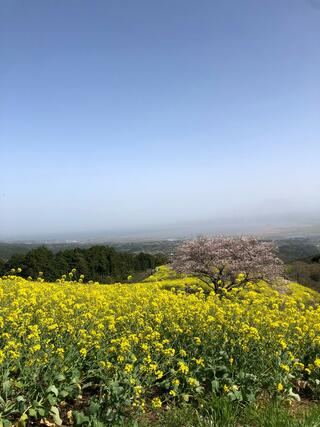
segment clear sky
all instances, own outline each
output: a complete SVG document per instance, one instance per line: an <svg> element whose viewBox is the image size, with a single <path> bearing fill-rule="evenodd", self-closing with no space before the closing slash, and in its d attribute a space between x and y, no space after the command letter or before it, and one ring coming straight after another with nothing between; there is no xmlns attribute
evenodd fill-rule
<svg viewBox="0 0 320 427"><path fill-rule="evenodd" d="M320 213L320 0L8 0L1 0L0 5L0 61L1 65L0 110L1 165L0 184L0 237L52 232L132 229L227 217L252 217L296 213L302 216Z"/></svg>

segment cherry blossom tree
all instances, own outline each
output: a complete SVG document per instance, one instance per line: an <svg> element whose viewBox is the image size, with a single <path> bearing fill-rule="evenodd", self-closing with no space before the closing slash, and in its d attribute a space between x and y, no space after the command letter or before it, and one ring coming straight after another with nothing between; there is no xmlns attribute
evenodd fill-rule
<svg viewBox="0 0 320 427"><path fill-rule="evenodd" d="M198 277L207 284L214 289L215 293L221 293L223 289L229 290L235 287L243 287L249 282L255 282L262 279L269 282L275 278L283 275L283 263L277 256L276 251L276 247L273 242L267 241L261 241L251 236L211 238L207 236L201 236L193 240L187 241L176 251L172 266L178 273L192 274Z"/></svg>

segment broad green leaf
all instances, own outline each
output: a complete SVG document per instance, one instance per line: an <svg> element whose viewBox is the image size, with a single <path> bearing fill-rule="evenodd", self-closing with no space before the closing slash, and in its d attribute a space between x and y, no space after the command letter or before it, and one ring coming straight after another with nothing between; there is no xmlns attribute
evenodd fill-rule
<svg viewBox="0 0 320 427"><path fill-rule="evenodd" d="M62 426L62 421L60 417L59 409L55 406L52 406L50 409L50 414L52 417L55 423L60 426L61 424Z"/></svg>
<svg viewBox="0 0 320 427"><path fill-rule="evenodd" d="M57 397L59 393L59 392L55 385L52 385L48 387L47 391L48 393L52 393Z"/></svg>

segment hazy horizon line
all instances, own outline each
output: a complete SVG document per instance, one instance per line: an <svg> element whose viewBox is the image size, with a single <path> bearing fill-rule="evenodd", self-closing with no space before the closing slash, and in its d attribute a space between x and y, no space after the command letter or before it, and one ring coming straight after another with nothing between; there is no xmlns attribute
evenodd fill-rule
<svg viewBox="0 0 320 427"><path fill-rule="evenodd" d="M131 241L135 240L174 239L186 238L201 234L222 235L228 235L251 234L262 236L283 235L305 235L320 234L320 220L318 215L301 216L291 215L273 216L267 215L258 217L230 217L225 218L174 222L142 227L116 227L100 229L74 230L58 230L50 232L42 231L30 233L4 234L0 235L0 242L24 242L33 241L37 242L46 241L91 241L100 242L126 240Z"/></svg>

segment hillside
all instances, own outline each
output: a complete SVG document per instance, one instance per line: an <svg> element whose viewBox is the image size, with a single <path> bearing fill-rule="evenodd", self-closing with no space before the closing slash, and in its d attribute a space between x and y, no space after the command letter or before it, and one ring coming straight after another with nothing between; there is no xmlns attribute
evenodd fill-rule
<svg viewBox="0 0 320 427"><path fill-rule="evenodd" d="M320 367L320 298L318 293L295 283L282 282L271 287L262 282L243 290L235 289L222 298L213 294L205 295L197 278L178 276L164 265L142 283L103 285L62 281L48 284L41 279L35 283L12 275L0 279L0 326L2 330L0 361L4 373L6 392L0 403L0 411L5 426L18 419L36 421L44 417L58 424L88 425L123 425L132 419L141 420L145 412L156 418L162 416L162 408L200 408L212 398L251 405L263 395L269 399L299 399L308 396L316 399L319 395L318 379ZM194 292L184 292L186 286Z"/></svg>

